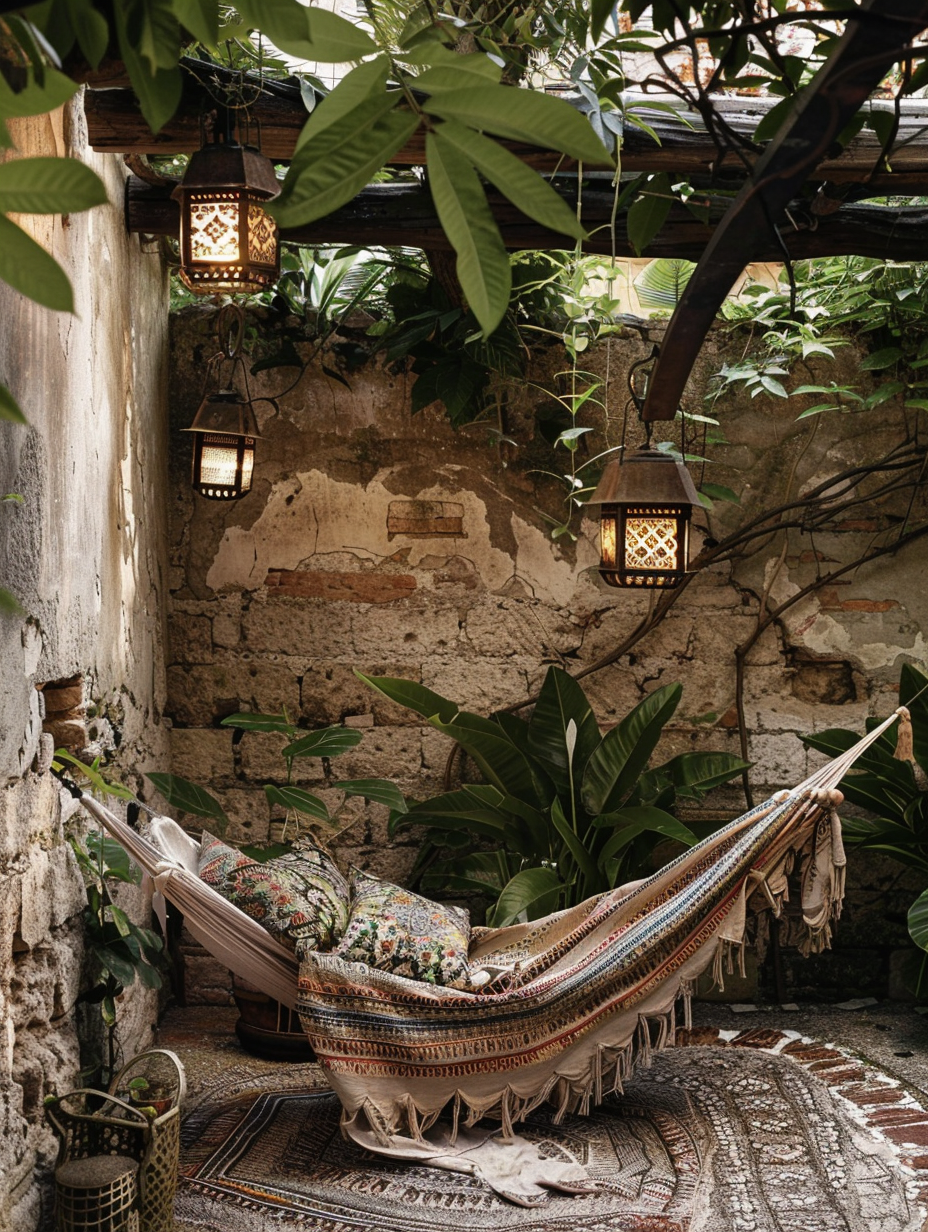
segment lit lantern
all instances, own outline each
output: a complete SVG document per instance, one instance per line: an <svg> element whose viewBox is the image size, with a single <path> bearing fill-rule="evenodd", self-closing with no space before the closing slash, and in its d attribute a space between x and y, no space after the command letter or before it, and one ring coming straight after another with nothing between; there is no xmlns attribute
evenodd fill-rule
<svg viewBox="0 0 928 1232"><path fill-rule="evenodd" d="M589 505L601 505L601 551L600 574L609 585L619 587L675 587L685 575L688 558L688 534L692 508L701 503L685 464L658 450L639 449L621 461L615 460L608 463Z"/></svg>
<svg viewBox="0 0 928 1232"><path fill-rule="evenodd" d="M260 436L252 403L243 399L236 389L220 391L204 397L189 431L195 434L193 454L192 485L201 496L218 500L234 500L243 496L251 489L255 454L255 442Z"/></svg>
<svg viewBox="0 0 928 1232"><path fill-rule="evenodd" d="M171 194L180 204L181 279L191 291L204 294L229 293L253 293L275 284L279 274L279 245L277 224L265 211L262 204L277 195L280 189L272 163L254 148L226 140L208 143L191 156L184 178Z"/></svg>

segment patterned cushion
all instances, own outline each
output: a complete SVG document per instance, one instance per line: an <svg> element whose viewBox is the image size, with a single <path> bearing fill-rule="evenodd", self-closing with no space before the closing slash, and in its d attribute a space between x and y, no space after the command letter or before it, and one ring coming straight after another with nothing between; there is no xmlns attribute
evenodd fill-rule
<svg viewBox="0 0 928 1232"><path fill-rule="evenodd" d="M467 958L470 933L469 915L465 909L433 902L412 892L363 872L355 871L352 877L352 901L347 927L333 953L345 959L411 978L461 989L470 989Z"/></svg>
<svg viewBox="0 0 928 1232"><path fill-rule="evenodd" d="M347 922L349 892L347 882L332 860L325 852L304 840L295 845L292 851L264 862L259 862L204 832L201 844L199 868L200 877L238 907L259 922L289 948L329 948L341 935Z"/></svg>

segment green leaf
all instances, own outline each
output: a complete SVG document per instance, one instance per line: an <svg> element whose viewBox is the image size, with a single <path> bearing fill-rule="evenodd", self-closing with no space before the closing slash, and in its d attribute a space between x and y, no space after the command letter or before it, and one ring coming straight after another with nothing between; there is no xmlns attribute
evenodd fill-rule
<svg viewBox="0 0 928 1232"><path fill-rule="evenodd" d="M375 41L358 26L338 15L315 5L304 7L289 0L242 0L235 6L245 20L266 35L279 50L302 59L321 62L340 63L358 60L379 50Z"/></svg>
<svg viewBox="0 0 928 1232"><path fill-rule="evenodd" d="M496 928L504 927L517 921L524 915L528 919L536 919L548 914L556 908L563 885L556 871L549 867L543 866L523 870L515 875L504 888L497 902L488 916L488 921Z"/></svg>
<svg viewBox="0 0 928 1232"><path fill-rule="evenodd" d="M413 89L435 94L452 90L466 89L499 83L502 69L482 53L472 53L465 55L458 55L452 52L453 60L428 68L409 82Z"/></svg>
<svg viewBox="0 0 928 1232"><path fill-rule="evenodd" d="M171 0L171 9L175 18L197 41L209 47L215 46L219 37L219 6L216 0Z"/></svg>
<svg viewBox="0 0 928 1232"><path fill-rule="evenodd" d="M678 684L657 689L636 706L615 728L608 732L588 762L583 780L582 795L584 805L593 815L617 809L631 791L647 763L661 735L664 726L677 708L683 689Z"/></svg>
<svg viewBox="0 0 928 1232"><path fill-rule="evenodd" d="M753 764L725 752L694 752L681 754L655 769L656 773L664 775L675 787L677 794L685 798L698 799L714 787L723 785L748 768Z"/></svg>
<svg viewBox="0 0 928 1232"><path fill-rule="evenodd" d="M890 367L903 357L903 351L897 347L887 347L870 354L861 361L859 366L861 370L873 371L886 369Z"/></svg>
<svg viewBox="0 0 928 1232"><path fill-rule="evenodd" d="M458 706L454 702L442 697L418 683L403 678L369 677L355 669L355 676L390 700L415 712L427 719L437 717L442 723L450 723L458 711Z"/></svg>
<svg viewBox="0 0 928 1232"><path fill-rule="evenodd" d="M656 309L675 308L681 297L695 268L695 263L681 259L659 258L650 262L633 281L637 297L642 307ZM641 218L642 227L646 226L643 212Z"/></svg>
<svg viewBox="0 0 928 1232"><path fill-rule="evenodd" d="M12 422L27 425L27 420L8 388L0 383L0 421Z"/></svg>
<svg viewBox="0 0 928 1232"><path fill-rule="evenodd" d="M899 702L909 709L912 721L913 733L913 749L916 760L923 770L928 771L928 692L925 691L928 686L928 676L922 670L910 663L904 663L901 669L899 687Z"/></svg>
<svg viewBox="0 0 928 1232"><path fill-rule="evenodd" d="M105 17L86 0L67 0L67 7L79 48L92 68L97 68L107 51L110 35L108 22Z"/></svg>
<svg viewBox="0 0 928 1232"><path fill-rule="evenodd" d="M536 172L498 143L450 119L444 122L437 131L443 141L451 144L490 182L527 216L557 232L579 239L586 238L586 232L572 210L550 185Z"/></svg>
<svg viewBox="0 0 928 1232"><path fill-rule="evenodd" d="M457 254L456 273L468 305L482 327L483 337L488 337L499 324L508 307L511 290L511 269L508 255L478 177L470 163L439 131L428 133L426 140L429 185L441 225Z"/></svg>
<svg viewBox="0 0 928 1232"><path fill-rule="evenodd" d="M396 813L403 814L407 813L408 807L404 795L394 783L381 779L365 779L363 780L339 781L333 785L344 791L346 795L363 797L367 799L387 806Z"/></svg>
<svg viewBox="0 0 928 1232"><path fill-rule="evenodd" d="M546 801L531 763L506 735L497 724L480 716L459 711L450 723L445 724L435 719L430 719L431 724L438 730L456 740L471 756L489 783L505 794L511 794L535 808L544 806Z"/></svg>
<svg viewBox="0 0 928 1232"><path fill-rule="evenodd" d="M289 735L296 730L295 725L288 720L284 715L275 715L247 712L242 712L228 716L221 721L221 725L225 727L233 727L244 731L277 732Z"/></svg>
<svg viewBox="0 0 928 1232"><path fill-rule="evenodd" d="M714 500L719 500L739 505L740 503L740 498L733 490L726 486L722 485L703 482L700 486L700 491Z"/></svg>
<svg viewBox="0 0 928 1232"><path fill-rule="evenodd" d="M37 83L34 72L30 70L27 76L27 84L20 91L14 91L0 75L0 117L4 119L34 116L55 110L69 101L80 87L73 80L56 70L46 68L42 86Z"/></svg>
<svg viewBox="0 0 928 1232"><path fill-rule="evenodd" d="M174 67L162 66L153 70L137 49L134 31L130 31L130 12L125 4L115 4L114 15L120 54L127 70L144 118L153 133L157 133L174 114L180 102L182 94L182 77L175 61L179 54L179 36ZM166 61L169 57L163 52L159 58Z"/></svg>
<svg viewBox="0 0 928 1232"><path fill-rule="evenodd" d="M218 801L202 788L178 776L159 772L153 772L145 775L170 805L182 811L217 822L224 827L228 824L228 819Z"/></svg>
<svg viewBox="0 0 928 1232"><path fill-rule="evenodd" d="M12 593L4 588L0 588L0 615L7 616L20 616L25 615L24 610Z"/></svg>
<svg viewBox="0 0 928 1232"><path fill-rule="evenodd" d="M571 720L576 724L577 737L572 759L574 778L579 782L589 759L601 741L601 733L590 704L580 684L560 668L552 666L548 670L528 726L528 735L533 757L539 761L553 780L562 799L570 798L570 759L568 755L566 737L568 724Z"/></svg>
<svg viewBox="0 0 928 1232"><path fill-rule="evenodd" d="M93 788L103 794L130 801L135 801L135 796L129 789L118 783L112 783L104 779L97 769L98 760L92 765L86 764L65 749L57 748L54 754L56 763L66 763L75 767L89 780Z"/></svg>
<svg viewBox="0 0 928 1232"><path fill-rule="evenodd" d="M551 804L550 815L554 826L586 880L588 890L592 892L597 881L597 867L594 859L572 827L559 800L555 799Z"/></svg>
<svg viewBox="0 0 928 1232"><path fill-rule="evenodd" d="M379 56L352 69L313 111L311 117L304 126L295 145L298 152L307 141L317 136L376 93L381 97L386 97L384 93L390 66L387 56Z"/></svg>
<svg viewBox="0 0 928 1232"><path fill-rule="evenodd" d="M265 787L265 794L270 805L278 804L286 810L293 810L326 822L331 822L331 818L324 802L316 796L304 790L289 786L279 787L267 783Z"/></svg>
<svg viewBox="0 0 928 1232"><path fill-rule="evenodd" d="M599 866L604 869L615 856L643 832L654 832L693 847L697 841L696 835L676 818L659 808L643 806L626 808L610 813L600 815L595 822L596 827L615 829L599 853Z"/></svg>
<svg viewBox="0 0 928 1232"><path fill-rule="evenodd" d="M356 729L337 726L332 726L313 731L284 748L281 753L286 758L308 757L337 757L360 743L363 737L362 732Z"/></svg>
<svg viewBox="0 0 928 1232"><path fill-rule="evenodd" d="M291 227L305 224L332 212L351 199L366 186L375 173L406 143L418 127L419 117L412 112L392 110L401 97L399 90L370 98L328 126L317 136L310 136L295 155L279 195L267 208L281 227Z"/></svg>
<svg viewBox="0 0 928 1232"><path fill-rule="evenodd" d="M627 232L629 241L639 256L661 229L669 213L673 200L669 176L664 173L648 176L646 184L630 207L627 216Z"/></svg>
<svg viewBox="0 0 928 1232"><path fill-rule="evenodd" d="M88 167L74 158L36 157L10 160L0 165L0 212L51 214L79 212L107 202L105 187L99 177Z"/></svg>
<svg viewBox="0 0 928 1232"><path fill-rule="evenodd" d="M590 164L611 166L613 160L585 117L568 103L536 91L510 86L482 83L471 88L445 91L430 97L422 104L425 111L446 120L455 120L472 128L506 138L560 151L572 157Z"/></svg>

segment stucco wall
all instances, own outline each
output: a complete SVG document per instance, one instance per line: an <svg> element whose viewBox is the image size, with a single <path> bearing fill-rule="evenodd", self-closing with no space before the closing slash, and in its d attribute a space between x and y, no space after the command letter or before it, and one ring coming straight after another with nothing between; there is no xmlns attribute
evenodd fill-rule
<svg viewBox="0 0 928 1232"><path fill-rule="evenodd" d="M123 218L123 165L114 157L95 156L86 149L82 111L77 104L56 115L12 124L19 154L69 154L90 164L106 182L110 203L82 215L16 220L66 267L75 289L75 315L51 313L0 284L0 377L18 399L30 426L0 423L0 493L21 493L23 504L0 504L0 584L17 594L27 617L0 617L0 1203L0 1228L22 1232L52 1225L47 1183L54 1142L43 1121L42 1098L76 1085L80 1056L75 1003L81 979L83 884L65 836L68 827L83 825L47 770L56 738L43 732L44 698L37 685L80 677L76 745L116 754L121 773L131 781L139 770L166 763L167 747L159 716L164 702L160 600L165 519L164 469L167 288L161 256L126 234ZM122 1044L128 1056L149 1039L156 1007L151 994L125 997L120 1010Z"/></svg>
<svg viewBox="0 0 928 1232"><path fill-rule="evenodd" d="M204 362L213 350L209 314L197 309L175 319L173 339L170 662L168 680L174 770L217 791L232 820L231 837L259 842L268 836L269 813L261 784L281 777L278 737L248 733L237 746L219 721L237 709L286 710L310 726L343 722L365 729L364 743L329 766L303 762L304 781L335 804L334 779L386 775L417 799L440 789L450 743L372 694L351 671L407 676L483 714L523 699L538 687L549 662L580 672L616 647L648 610L648 595L607 589L596 576L596 526L583 521L578 541L551 539L545 513L557 518L563 493L540 473L562 467L532 431L531 405L544 396L527 383L513 394L504 427L518 445L497 445L485 424L455 432L435 407L411 417L406 380L374 364L346 375L350 391L312 364L278 409L258 407L262 430L253 492L231 505L200 499L189 488L189 426L201 394ZM861 570L798 605L760 639L747 658L745 697L755 795L800 781L816 762L797 735L833 726L861 728L866 716L891 710L901 661L924 662L928 595L911 581L924 571L926 547L920 544ZM614 722L656 685L681 681L684 699L664 741L667 755L692 748L737 749L734 649L756 626L762 595L776 602L864 549L889 514L901 518L903 503L829 523L815 535L770 536L745 560L697 575L667 619L619 661L583 681L602 724ZM717 504L711 515L696 514L695 545L856 461L875 456L901 437L902 412L890 404L872 414L796 421L797 404L740 394L715 403L730 444L712 446L709 478L742 494L741 508ZM843 930L854 952L843 966L821 959L815 979L822 996L886 990L889 955L906 941L900 906L911 900L895 869L852 861L852 894ZM383 809L351 802L340 822L356 820L338 839L343 857L389 877L404 878L415 855L415 840L387 842ZM608 424L592 413L583 447L591 456L618 439L627 366L650 349L634 332L611 343ZM703 412L706 381L729 354L742 354L746 339L715 335L707 345L689 395L689 409ZM564 361L557 349L535 356L530 377L543 387ZM297 375L291 369L261 374L252 392L273 395ZM854 379L860 355L846 347L826 379ZM227 996L221 972L192 971L217 1000ZM733 789L716 798L715 808L740 812L744 799ZM582 361L604 374L608 357L603 346Z"/></svg>

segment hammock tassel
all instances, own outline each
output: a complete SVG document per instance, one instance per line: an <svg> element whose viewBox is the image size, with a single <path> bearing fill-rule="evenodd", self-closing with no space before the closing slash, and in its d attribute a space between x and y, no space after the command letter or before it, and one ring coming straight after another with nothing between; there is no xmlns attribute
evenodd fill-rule
<svg viewBox="0 0 928 1232"><path fill-rule="evenodd" d="M897 740L894 758L903 761L914 762L915 758L914 753L913 727L909 710L901 705L896 712L900 719L897 729Z"/></svg>

